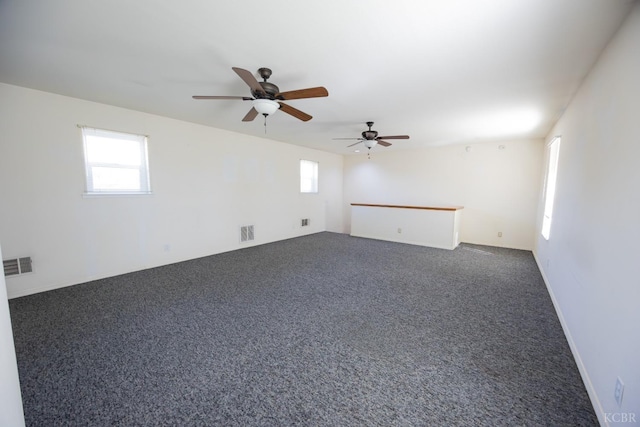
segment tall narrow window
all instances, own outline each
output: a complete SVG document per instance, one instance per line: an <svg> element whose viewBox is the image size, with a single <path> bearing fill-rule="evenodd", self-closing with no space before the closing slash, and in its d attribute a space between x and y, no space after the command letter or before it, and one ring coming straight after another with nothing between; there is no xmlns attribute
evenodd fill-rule
<svg viewBox="0 0 640 427"><path fill-rule="evenodd" d="M81 126L84 143L86 178L86 189L88 194L150 194L150 188L147 157L147 137L143 135L138 135L91 128Z"/></svg>
<svg viewBox="0 0 640 427"><path fill-rule="evenodd" d="M300 160L300 189L301 193L318 193L318 163L313 161L305 160Z"/></svg>
<svg viewBox="0 0 640 427"><path fill-rule="evenodd" d="M555 137L549 145L549 153L545 185L544 208L541 235L548 240L550 236L551 225L552 221L553 207L556 189L556 184L558 167L559 151L561 141L560 137Z"/></svg>

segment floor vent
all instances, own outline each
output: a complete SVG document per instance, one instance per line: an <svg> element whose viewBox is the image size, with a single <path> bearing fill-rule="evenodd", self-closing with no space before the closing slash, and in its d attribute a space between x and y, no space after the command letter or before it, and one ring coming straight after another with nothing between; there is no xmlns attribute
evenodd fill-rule
<svg viewBox="0 0 640 427"><path fill-rule="evenodd" d="M301 225L302 227L309 226L310 221L307 217L306 219L302 219L301 221Z"/></svg>
<svg viewBox="0 0 640 427"><path fill-rule="evenodd" d="M241 226L240 231L240 241L242 242L253 241L254 239L254 228L253 224L248 226Z"/></svg>
<svg viewBox="0 0 640 427"><path fill-rule="evenodd" d="M6 260L3 260L4 275L7 276L17 275L32 272L32 261L30 257L24 257L20 258Z"/></svg>

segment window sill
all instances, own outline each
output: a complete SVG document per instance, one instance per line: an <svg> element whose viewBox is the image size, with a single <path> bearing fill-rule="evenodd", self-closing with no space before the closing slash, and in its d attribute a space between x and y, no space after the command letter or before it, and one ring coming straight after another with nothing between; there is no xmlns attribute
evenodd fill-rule
<svg viewBox="0 0 640 427"><path fill-rule="evenodd" d="M93 198L116 197L128 197L126 196L134 197L138 197L151 196L154 194L151 192L85 192L81 194L83 198Z"/></svg>

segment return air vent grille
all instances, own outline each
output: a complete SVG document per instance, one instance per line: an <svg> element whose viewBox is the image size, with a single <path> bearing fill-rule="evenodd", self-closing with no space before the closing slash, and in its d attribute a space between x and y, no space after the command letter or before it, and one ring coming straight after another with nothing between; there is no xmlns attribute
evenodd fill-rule
<svg viewBox="0 0 640 427"><path fill-rule="evenodd" d="M9 276L22 274L32 272L32 261L30 257L24 257L15 259L3 260L3 267L5 276Z"/></svg>
<svg viewBox="0 0 640 427"><path fill-rule="evenodd" d="M240 230L240 241L242 242L253 241L254 239L254 228L253 224L248 226L242 226Z"/></svg>

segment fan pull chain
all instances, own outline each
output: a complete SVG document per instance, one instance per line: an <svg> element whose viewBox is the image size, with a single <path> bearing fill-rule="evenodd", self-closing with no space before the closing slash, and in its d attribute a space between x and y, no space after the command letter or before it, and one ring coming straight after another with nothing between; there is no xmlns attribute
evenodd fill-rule
<svg viewBox="0 0 640 427"><path fill-rule="evenodd" d="M266 135L267 133L267 114L264 114L264 131Z"/></svg>

